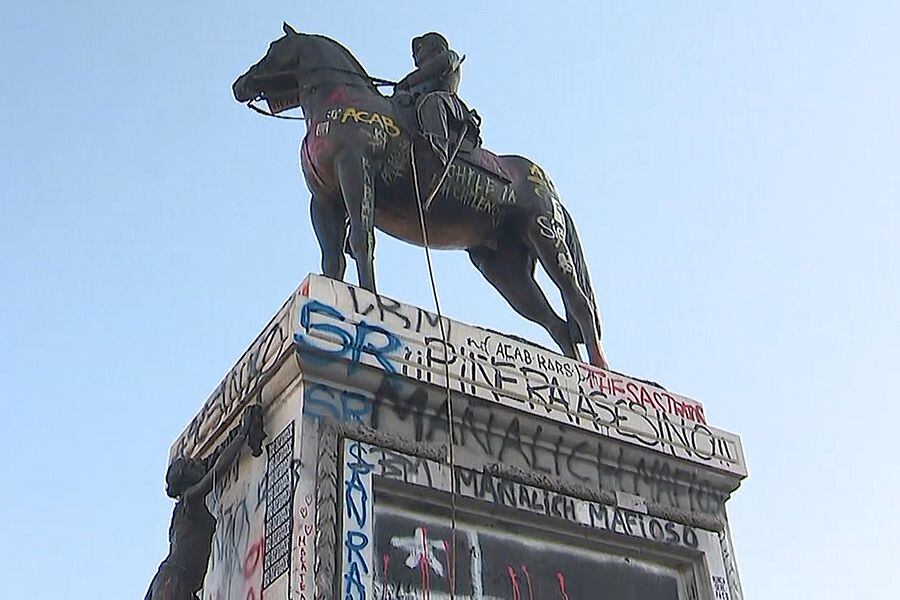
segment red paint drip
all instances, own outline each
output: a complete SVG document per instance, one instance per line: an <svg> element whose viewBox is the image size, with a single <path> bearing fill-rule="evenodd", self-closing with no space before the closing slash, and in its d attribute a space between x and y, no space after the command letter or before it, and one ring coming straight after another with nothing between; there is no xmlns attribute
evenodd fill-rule
<svg viewBox="0 0 900 600"><path fill-rule="evenodd" d="M328 96L327 101L330 103L336 103L338 104L343 103L345 104L350 102L347 92L348 92L347 88L343 86L339 86Z"/></svg>
<svg viewBox="0 0 900 600"><path fill-rule="evenodd" d="M528 570L527 565L523 564L522 563L521 568L525 576L526 581L528 588L528 599L533 600L532 584L531 582L530 575Z"/></svg>
<svg viewBox="0 0 900 600"><path fill-rule="evenodd" d="M260 563L263 552L263 539L260 539L252 545L246 554L243 562L242 569L243 576L245 580L250 579L256 571Z"/></svg>
<svg viewBox="0 0 900 600"><path fill-rule="evenodd" d="M420 557L420 566L422 582L423 600L428 600L430 596L429 567L427 558L428 552L427 531L426 527L422 527L422 537L423 551Z"/></svg>
<svg viewBox="0 0 900 600"><path fill-rule="evenodd" d="M455 596L455 574L453 570L453 565L450 547L447 541L444 539L443 544L446 556L447 574L451 595L451 597Z"/></svg>
<svg viewBox="0 0 900 600"><path fill-rule="evenodd" d="M559 586L562 600L570 600L566 590L566 586L564 574L560 571L557 571L556 576Z"/></svg>
<svg viewBox="0 0 900 600"><path fill-rule="evenodd" d="M382 582L383 582L381 599L385 600L388 587L389 587L388 572L390 558L389 554L385 553L382 558L383 567Z"/></svg>
<svg viewBox="0 0 900 600"><path fill-rule="evenodd" d="M516 573L512 565L508 565L507 568L508 576L509 576L513 594L513 600L521 600L521 595L519 587Z"/></svg>

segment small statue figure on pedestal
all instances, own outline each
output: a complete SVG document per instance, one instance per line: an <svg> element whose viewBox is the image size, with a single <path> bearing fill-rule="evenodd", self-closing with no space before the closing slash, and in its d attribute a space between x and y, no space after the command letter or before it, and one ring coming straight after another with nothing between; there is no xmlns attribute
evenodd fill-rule
<svg viewBox="0 0 900 600"><path fill-rule="evenodd" d="M221 452L212 461L212 467L207 469L205 462L185 457L178 457L169 466L166 476L166 491L169 496L177 499L169 530L170 551L152 581L144 600L197 600L196 592L201 589L211 551L211 545L216 526L216 520L207 508L205 500L215 481L224 480L246 441L254 458L262 454L261 444L266 435L263 429L263 408L258 404L252 404L245 410L240 426Z"/></svg>

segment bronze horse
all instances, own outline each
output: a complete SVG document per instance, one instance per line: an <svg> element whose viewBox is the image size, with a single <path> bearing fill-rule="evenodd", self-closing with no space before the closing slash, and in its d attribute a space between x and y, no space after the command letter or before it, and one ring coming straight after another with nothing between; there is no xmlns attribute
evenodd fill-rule
<svg viewBox="0 0 900 600"><path fill-rule="evenodd" d="M472 262L518 313L545 328L567 356L579 359L576 343L585 343L591 364L608 369L600 339L600 320L587 267L573 220L560 201L549 178L538 165L519 155L497 156L477 146L456 157L443 181L435 165L418 166L419 192L414 188L409 149L416 136L415 121L405 116L402 103L381 94L361 64L339 43L324 36L299 33L284 23L284 36L272 42L265 56L232 84L235 99L242 103L264 98L275 113L300 106L308 125L300 150L302 170L311 193L311 219L322 253L322 274L342 281L346 266L344 252L346 245L355 260L361 286L375 292L374 227L402 241L423 245L417 201L442 182L425 216L429 247L466 250ZM533 278L537 260L560 290L568 319L560 319Z"/></svg>

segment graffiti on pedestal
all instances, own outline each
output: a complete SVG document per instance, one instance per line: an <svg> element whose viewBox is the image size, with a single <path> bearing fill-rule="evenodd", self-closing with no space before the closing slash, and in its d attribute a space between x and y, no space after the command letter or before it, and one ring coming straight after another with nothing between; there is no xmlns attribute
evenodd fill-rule
<svg viewBox="0 0 900 600"><path fill-rule="evenodd" d="M653 598L659 600L678 599L678 577L676 572L649 563L553 543L535 536L508 533L495 528L488 530L469 525L458 526L455 536L447 524L425 516L388 509L376 508L374 542L377 569L374 580L374 597L385 600L398 600L408 598L447 598L452 590L455 597L482 600L497 598L517 600L594 598Z"/></svg>
<svg viewBox="0 0 900 600"><path fill-rule="evenodd" d="M315 423L309 420L302 420L297 471L294 477L295 490L294 495L294 539L293 546L294 568L292 572L292 588L296 593L291 600L311 600L315 593L315 575L316 549L315 545L317 512L316 499L317 483L316 472L318 464L318 432Z"/></svg>
<svg viewBox="0 0 900 600"><path fill-rule="evenodd" d="M383 327L362 321L356 322L347 320L339 309L316 300L307 300L299 311L299 329L294 335L295 343L302 349L310 349L329 358L347 358L347 372L351 375L362 362L364 356L373 359L379 367L390 373L396 373L397 369L393 355L404 346L397 336Z"/></svg>
<svg viewBox="0 0 900 600"><path fill-rule="evenodd" d="M262 332L210 395L199 412L175 442L170 450L170 458L180 455L189 456L199 455L216 434L277 370L283 358L288 356L293 341L291 333L292 325L292 316L295 312L295 305L300 299L299 292L294 292Z"/></svg>
<svg viewBox="0 0 900 600"><path fill-rule="evenodd" d="M458 324L452 330L465 335L450 336L446 346L440 337L368 323L354 311L347 312L317 300L307 300L299 310L299 328L294 337L302 360L345 359L348 377L364 365L383 379L376 394L396 397L399 403L423 403L429 390L447 385L444 373L449 368L451 388L471 397L547 419L701 464L740 474L746 472L739 437L707 426L701 405L645 383L572 361L539 348ZM376 408L364 394L346 390L334 401L323 393L309 399L315 415L345 420L366 420L371 411L373 424L377 426ZM412 315L401 322L412 327ZM426 415L418 410L418 419Z"/></svg>
<svg viewBox="0 0 900 600"><path fill-rule="evenodd" d="M208 600L222 600L235 597L259 599L261 595L261 574L264 550L265 482L264 472L247 469L240 471L236 469L231 477L219 483L212 497L216 498L212 511L218 523L212 546L208 569L203 588L203 599Z"/></svg>
<svg viewBox="0 0 900 600"><path fill-rule="evenodd" d="M558 389L573 411L577 404L576 396L602 397L612 403L621 400L706 425L707 421L702 404L692 399L669 392L658 386L568 358L529 342L443 318L443 324L436 315L419 308L339 282L311 275L311 285L346 322L376 322L386 331L390 331L404 346L403 358L400 362L417 371L402 374L432 381L428 376L441 377L445 361L451 368L451 378L459 391L474 393L478 386L493 386L500 380L501 388L527 397L526 379L537 378L536 384L544 383ZM442 335L447 335L448 351L444 352ZM514 378L505 382L504 377Z"/></svg>
<svg viewBox="0 0 900 600"><path fill-rule="evenodd" d="M341 577L342 597L346 600L368 600L372 579L371 562L372 514L372 464L367 461L365 445L357 441L347 440L344 453L343 542L340 551L344 557Z"/></svg>
<svg viewBox="0 0 900 600"><path fill-rule="evenodd" d="M550 475L608 490L619 490L644 497L648 500L676 508L710 514L720 514L724 497L697 470L678 467L664 458L641 457L633 468L624 468L620 450L600 437L585 441L570 442L564 425L549 426L538 424L529 436L523 432L524 424L518 417L500 422L498 409L470 398L459 411L460 419L455 428L454 442L459 449L467 448L487 462L518 464L537 473ZM376 393L335 387L326 383L308 382L304 390L304 413L307 417L363 424L372 428L397 431L401 422L408 423L414 441L443 444L447 441L446 415L438 403L432 411L427 388L403 378L388 378Z"/></svg>

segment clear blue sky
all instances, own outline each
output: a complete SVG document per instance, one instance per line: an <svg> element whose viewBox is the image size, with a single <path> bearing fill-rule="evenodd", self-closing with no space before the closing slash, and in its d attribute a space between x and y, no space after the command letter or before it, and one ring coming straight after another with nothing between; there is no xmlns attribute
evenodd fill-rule
<svg viewBox="0 0 900 600"><path fill-rule="evenodd" d="M900 412L897 393L900 275L900 7L892 2L468 2L445 9L404 2L353 3L135 2L5 2L0 10L0 132L0 367L4 432L0 568L3 598L140 598L164 553L172 504L162 490L168 447L227 369L307 272L317 270L319 257L308 219L308 198L296 163L302 125L263 119L232 101L229 84L279 35L282 21L344 41L374 75L397 79L410 67L409 39L425 31L440 29L467 58L461 94L483 115L486 146L533 157L548 170L580 227L604 319L606 349L614 368L657 380L704 403L713 424L742 435L752 474L729 505L746 598L887 598L896 593L900 480L895 452ZM435 263L446 314L545 341L544 333L515 316L459 253L444 253ZM421 251L378 237L379 290L409 302L430 306Z"/></svg>

